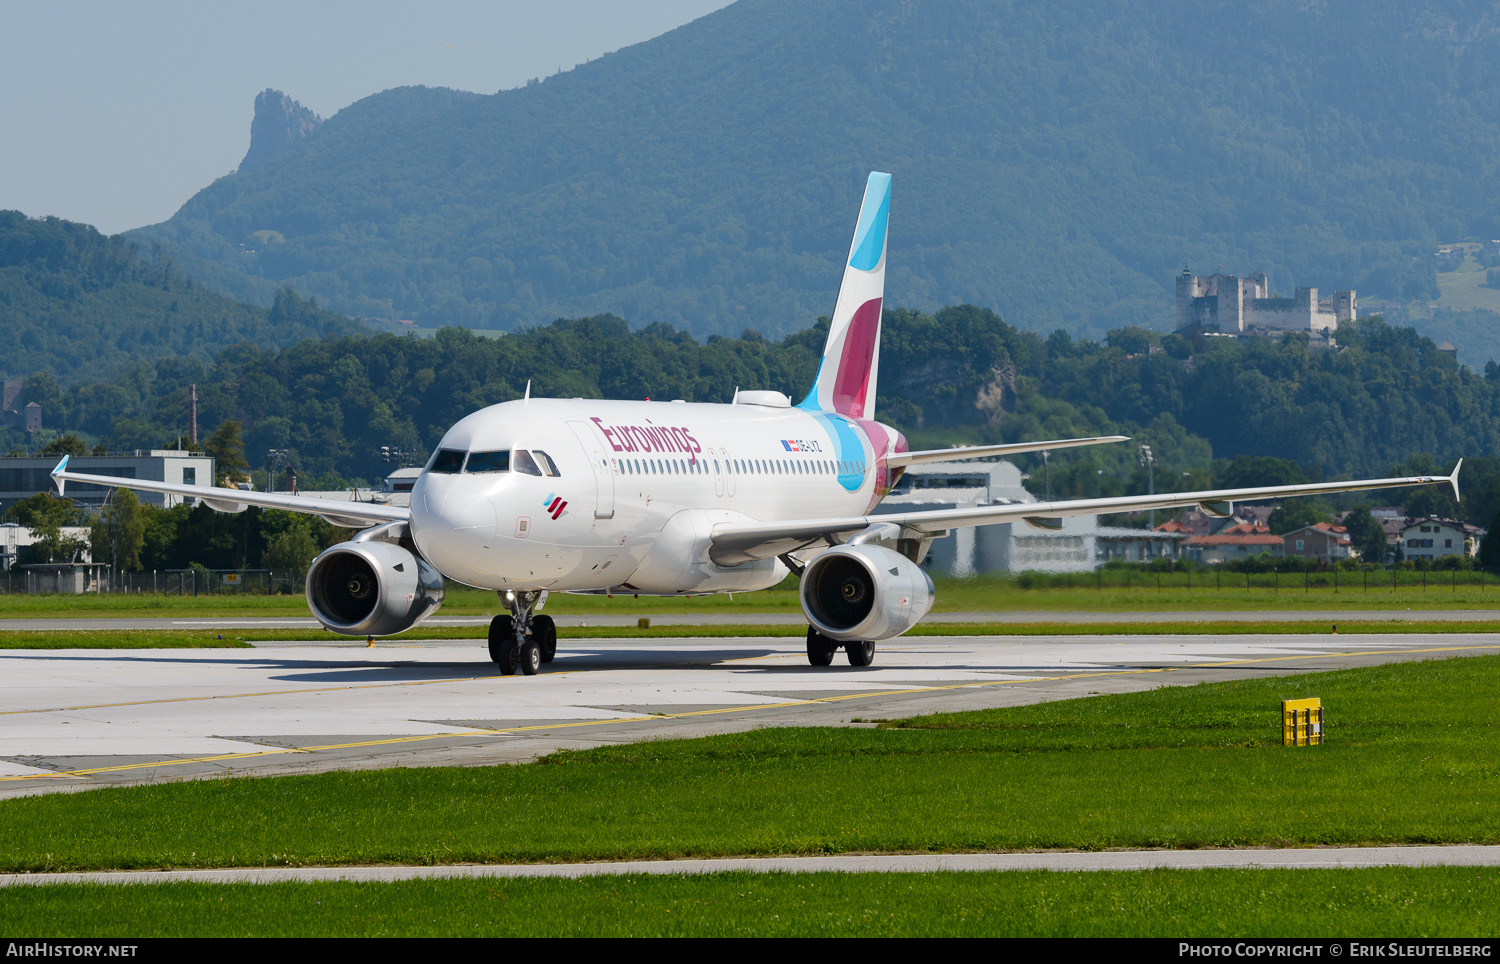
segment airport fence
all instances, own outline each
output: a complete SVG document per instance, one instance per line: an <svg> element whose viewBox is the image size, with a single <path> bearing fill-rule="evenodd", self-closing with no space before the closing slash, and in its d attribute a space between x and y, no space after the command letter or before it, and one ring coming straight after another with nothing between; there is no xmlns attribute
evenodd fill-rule
<svg viewBox="0 0 1500 964"><path fill-rule="evenodd" d="M56 573L17 567L0 574L0 594L35 594L77 591L105 594L153 594L169 596L303 594L306 572L299 570L238 569L234 570L185 569L132 572L111 572L105 568L97 568L80 580L58 579Z"/></svg>
<svg viewBox="0 0 1500 964"><path fill-rule="evenodd" d="M1253 571L1235 571L1220 567L1170 570L1121 567L1101 568L1088 572L1022 572L1009 577L1019 589L1110 589L1199 591L1204 590L1275 594L1298 592L1366 593L1429 592L1494 592L1500 601L1500 571L1480 569L1383 569L1341 570L1337 568Z"/></svg>

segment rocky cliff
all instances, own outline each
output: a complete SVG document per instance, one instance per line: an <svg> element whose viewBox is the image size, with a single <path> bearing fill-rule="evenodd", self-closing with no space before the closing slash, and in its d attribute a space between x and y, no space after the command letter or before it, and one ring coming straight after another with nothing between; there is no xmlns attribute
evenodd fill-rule
<svg viewBox="0 0 1500 964"><path fill-rule="evenodd" d="M295 146L318 129L324 121L310 110L281 92L269 88L257 95L251 129L251 143L246 155L239 166L238 173L247 173Z"/></svg>

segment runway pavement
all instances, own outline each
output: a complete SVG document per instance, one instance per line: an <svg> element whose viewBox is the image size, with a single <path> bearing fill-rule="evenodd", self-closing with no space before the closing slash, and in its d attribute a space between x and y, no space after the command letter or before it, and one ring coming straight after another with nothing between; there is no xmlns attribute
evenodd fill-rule
<svg viewBox="0 0 1500 964"><path fill-rule="evenodd" d="M873 667L809 667L801 640L783 638L563 640L557 660L536 677L501 677L477 640L378 643L267 643L250 650L0 650L0 797L111 785L227 775L301 773L340 768L490 764L528 760L558 749L784 725L860 725L852 721L998 706L1202 681L1310 671L1394 661L1500 652L1500 635L1121 636L901 638L879 646Z"/></svg>

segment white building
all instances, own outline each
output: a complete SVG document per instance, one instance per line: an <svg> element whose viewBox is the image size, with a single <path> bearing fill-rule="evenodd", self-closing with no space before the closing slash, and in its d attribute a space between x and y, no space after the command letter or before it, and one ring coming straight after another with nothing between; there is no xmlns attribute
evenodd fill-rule
<svg viewBox="0 0 1500 964"><path fill-rule="evenodd" d="M40 536L33 530L15 523L0 523L0 571L9 571L16 563L20 550L40 541ZM63 538L75 540L82 543L83 547L76 561L85 563L91 561L89 547L91 532L90 528L85 526L63 526L61 532Z"/></svg>
<svg viewBox="0 0 1500 964"><path fill-rule="evenodd" d="M949 536L933 541L924 565L931 571L960 576L989 572L1040 570L1059 572L1093 570L1102 560L1097 538L1100 531L1095 516L1062 518L1060 530L1038 530L1023 521L954 529ZM909 466L892 492L874 509L875 514L988 505L1025 504L1039 501L1023 487L1023 473L1010 461L972 461Z"/></svg>
<svg viewBox="0 0 1500 964"><path fill-rule="evenodd" d="M1452 520L1429 518L1421 518L1412 521L1399 532L1397 543L1403 560L1434 559L1446 556L1474 555L1485 532L1477 527Z"/></svg>

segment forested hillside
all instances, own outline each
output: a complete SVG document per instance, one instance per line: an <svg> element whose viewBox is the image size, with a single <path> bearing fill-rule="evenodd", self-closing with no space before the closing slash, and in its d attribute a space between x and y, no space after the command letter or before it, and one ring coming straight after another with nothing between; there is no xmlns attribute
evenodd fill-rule
<svg viewBox="0 0 1500 964"><path fill-rule="evenodd" d="M54 218L29 219L19 212L0 212L0 375L16 379L41 370L68 384L113 377L139 363L188 355L207 361L227 346L249 340L272 349L326 333L342 335L363 329L361 324L298 299L290 290L276 293L269 310L232 300L182 276L170 256L151 251L144 259L136 245L119 238L105 238L91 227Z"/></svg>
<svg viewBox="0 0 1500 964"><path fill-rule="evenodd" d="M265 305L283 282L353 315L508 329L602 312L706 335L755 328L780 337L830 309L867 171L894 173L888 301L929 310L964 301L994 309L1025 329L1100 336L1113 327L1169 324L1172 278L1186 262L1199 272L1267 270L1275 289L1355 287L1366 299L1435 297L1434 239L1500 236L1495 166L1500 149L1500 16L1495 3L1368 0L1208 4L1177 0L1081 0L1077 2L744 0L680 29L523 88L480 97L412 88L379 93L336 114L286 152L203 189L170 220L135 235L168 246L193 277Z"/></svg>
<svg viewBox="0 0 1500 964"><path fill-rule="evenodd" d="M1411 330L1369 320L1339 330L1343 350L1309 349L1304 336L1277 340L1163 336L1137 329L1116 330L1103 343L1020 331L987 310L962 305L931 314L900 310L885 312L877 416L902 428L918 447L1121 433L1135 442L1057 454L1045 475L1038 457L1026 461L1034 490L1070 497L1146 490L1146 476L1135 460L1139 443L1153 446L1158 491L1258 482L1231 460L1244 456L1292 460L1311 478L1382 476L1404 462L1410 472L1432 472L1467 456L1465 515L1500 510L1500 489L1485 495L1500 463L1487 455L1500 451L1500 369L1479 377ZM276 352L246 344L224 350L211 362L173 358L139 366L117 379L64 390L47 374L28 379L27 392L47 397L48 427L118 450L160 446L186 427L188 384L199 385L199 421L204 434L230 419L242 423L248 462L259 467L269 449L287 449L300 475L376 479L389 469L378 460L379 446L397 446L426 455L451 423L480 407L519 397L529 379L535 396L729 400L735 388L782 390L800 399L814 377L827 322L774 343L751 331L737 339L711 337L705 345L663 324L632 332L624 320L600 315L492 338L450 328L429 339L388 335L309 340ZM15 429L0 429L0 445L19 445Z"/></svg>

